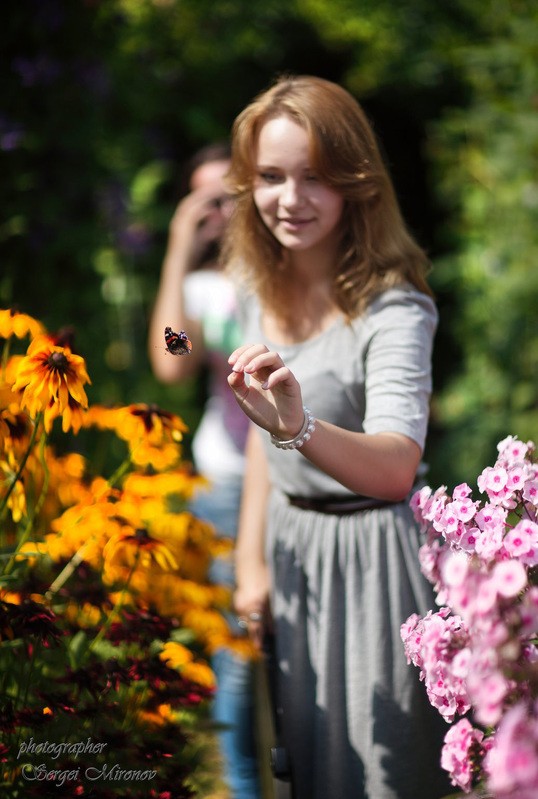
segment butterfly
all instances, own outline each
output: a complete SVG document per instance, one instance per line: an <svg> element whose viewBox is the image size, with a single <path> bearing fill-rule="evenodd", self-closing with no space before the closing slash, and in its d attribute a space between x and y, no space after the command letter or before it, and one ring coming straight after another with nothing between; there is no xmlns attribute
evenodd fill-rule
<svg viewBox="0 0 538 799"><path fill-rule="evenodd" d="M178 333L174 332L171 327L165 327L164 335L165 339L166 349L170 354L180 356L186 354L190 354L192 349L192 344L188 337L186 332L182 330Z"/></svg>

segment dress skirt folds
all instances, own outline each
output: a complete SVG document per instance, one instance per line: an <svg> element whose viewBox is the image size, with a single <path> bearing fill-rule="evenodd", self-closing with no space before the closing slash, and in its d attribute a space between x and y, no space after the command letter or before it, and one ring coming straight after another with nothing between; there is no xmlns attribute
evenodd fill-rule
<svg viewBox="0 0 538 799"><path fill-rule="evenodd" d="M435 799L450 792L450 787L439 766L442 737L449 727L430 705L416 668L407 664L399 627L412 612L424 613L434 606L433 593L421 573L418 560L419 536L408 502L347 515L333 515L292 507L283 493L274 490L270 502L266 546L273 579L272 609L275 621L280 698L283 715L284 742L291 758L297 799Z"/></svg>

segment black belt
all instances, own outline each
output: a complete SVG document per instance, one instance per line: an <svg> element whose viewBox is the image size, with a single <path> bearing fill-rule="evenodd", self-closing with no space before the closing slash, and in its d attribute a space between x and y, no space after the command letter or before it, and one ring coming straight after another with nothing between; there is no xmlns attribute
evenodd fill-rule
<svg viewBox="0 0 538 799"><path fill-rule="evenodd" d="M286 495L290 505L306 510L311 510L316 512L337 515L343 515L356 513L361 511L379 509L401 503L393 501L371 498L358 495L345 496L329 495L317 498L311 497L304 497L292 495Z"/></svg>

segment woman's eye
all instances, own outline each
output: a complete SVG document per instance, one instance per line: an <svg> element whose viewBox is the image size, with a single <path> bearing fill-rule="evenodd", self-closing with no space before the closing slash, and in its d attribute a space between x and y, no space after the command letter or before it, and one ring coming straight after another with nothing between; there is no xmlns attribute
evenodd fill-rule
<svg viewBox="0 0 538 799"><path fill-rule="evenodd" d="M259 176L262 181L266 183L273 184L279 182L281 178L278 173L264 171L259 173Z"/></svg>
<svg viewBox="0 0 538 799"><path fill-rule="evenodd" d="M318 182L319 180L319 178L317 174L313 173L309 173L305 175L305 179L308 181Z"/></svg>

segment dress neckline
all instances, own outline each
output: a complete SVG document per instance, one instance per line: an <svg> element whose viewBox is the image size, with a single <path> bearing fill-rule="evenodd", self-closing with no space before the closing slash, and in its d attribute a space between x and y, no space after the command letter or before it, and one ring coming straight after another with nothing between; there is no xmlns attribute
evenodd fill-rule
<svg viewBox="0 0 538 799"><path fill-rule="evenodd" d="M344 316L340 313L332 320L324 330L309 337L298 341L286 343L282 342L278 342L266 335L263 325L261 308L259 306L258 311L258 327L262 334L264 340L271 347L278 350L291 351L303 347L312 346L338 327L344 322Z"/></svg>

